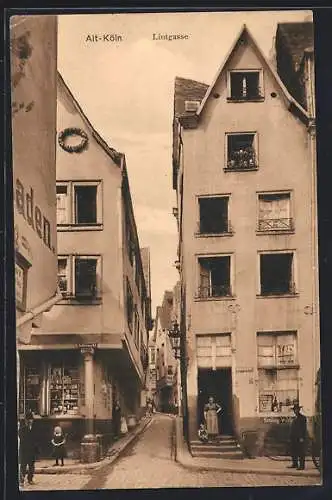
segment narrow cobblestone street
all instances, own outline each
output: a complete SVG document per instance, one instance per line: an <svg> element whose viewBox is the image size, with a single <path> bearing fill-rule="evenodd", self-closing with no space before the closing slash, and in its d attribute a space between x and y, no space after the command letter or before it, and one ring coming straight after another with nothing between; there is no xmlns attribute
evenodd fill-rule
<svg viewBox="0 0 332 500"><path fill-rule="evenodd" d="M167 415L157 414L144 432L129 446L120 459L112 465L106 463L104 467L93 472L89 475L81 474L36 474L36 485L25 487L26 491L37 490L67 490L124 489L190 487L275 486L288 486L311 485L317 484L317 478L309 477L276 476L253 473L235 473L207 470L196 471L187 469L174 461L174 430L173 419Z"/></svg>

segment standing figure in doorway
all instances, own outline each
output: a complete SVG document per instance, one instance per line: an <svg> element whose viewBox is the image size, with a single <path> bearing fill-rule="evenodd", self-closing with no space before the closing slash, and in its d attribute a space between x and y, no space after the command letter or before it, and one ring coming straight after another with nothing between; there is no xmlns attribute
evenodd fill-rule
<svg viewBox="0 0 332 500"><path fill-rule="evenodd" d="M37 452L36 437L34 425L34 419L32 411L28 411L25 416L25 420L20 423L19 432L19 451L20 473L20 485L23 486L24 484L25 477L27 474L28 482L29 484L33 484L33 479Z"/></svg>
<svg viewBox="0 0 332 500"><path fill-rule="evenodd" d="M218 413L222 410L219 404L215 402L212 396L208 398L208 403L204 407L204 417L206 425L208 435L209 439L213 439L220 433L219 429L218 420Z"/></svg>
<svg viewBox="0 0 332 500"><path fill-rule="evenodd" d="M290 436L290 449L292 461L292 465L288 466L290 468L295 468L299 470L305 470L305 457L306 447L307 429L306 418L301 412L301 406L297 403L295 403L292 408L296 417L293 420L291 425Z"/></svg>
<svg viewBox="0 0 332 500"><path fill-rule="evenodd" d="M60 426L56 426L54 429L53 437L51 441L53 448L53 452L56 462L55 461L55 466L59 466L59 460L61 460L61 466L65 465L64 464L65 450L65 437L63 433L62 429Z"/></svg>
<svg viewBox="0 0 332 500"><path fill-rule="evenodd" d="M118 439L120 435L121 427L121 409L119 401L117 400L113 408L113 432L115 439Z"/></svg>

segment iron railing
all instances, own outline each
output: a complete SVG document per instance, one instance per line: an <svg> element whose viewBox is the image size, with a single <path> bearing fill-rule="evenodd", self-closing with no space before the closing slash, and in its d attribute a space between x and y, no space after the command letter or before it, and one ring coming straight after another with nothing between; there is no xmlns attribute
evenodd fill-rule
<svg viewBox="0 0 332 500"><path fill-rule="evenodd" d="M260 231L292 231L294 228L293 219L291 218L274 218L270 219L259 219L258 223L258 227L257 230Z"/></svg>
<svg viewBox="0 0 332 500"><path fill-rule="evenodd" d="M197 294L197 298L201 298L202 299L206 298L221 297L231 297L232 295L231 289L230 285L213 285L209 286L199 286Z"/></svg>
<svg viewBox="0 0 332 500"><path fill-rule="evenodd" d="M207 223L203 221L198 221L197 224L197 229L195 234L202 235L212 234L211 235L229 234L233 233L233 229L230 221L226 219L220 222L214 221L210 223Z"/></svg>

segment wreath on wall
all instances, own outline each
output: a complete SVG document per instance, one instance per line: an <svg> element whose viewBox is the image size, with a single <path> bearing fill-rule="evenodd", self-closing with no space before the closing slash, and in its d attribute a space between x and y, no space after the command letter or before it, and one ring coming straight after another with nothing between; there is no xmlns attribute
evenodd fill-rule
<svg viewBox="0 0 332 500"><path fill-rule="evenodd" d="M59 135L58 138L59 145L66 151L70 153L79 153L86 149L88 142L88 137L86 133L81 129L72 127L64 129ZM81 138L80 143L72 145L68 144L68 139L75 136Z"/></svg>

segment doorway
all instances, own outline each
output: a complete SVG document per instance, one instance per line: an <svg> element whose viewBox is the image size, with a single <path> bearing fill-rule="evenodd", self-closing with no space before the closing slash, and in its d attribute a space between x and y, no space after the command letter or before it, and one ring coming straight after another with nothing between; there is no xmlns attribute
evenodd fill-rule
<svg viewBox="0 0 332 500"><path fill-rule="evenodd" d="M222 407L222 411L218 414L219 422L218 420L220 433L224 435L233 435L233 422L232 399L232 381L231 368L215 369L198 369L198 399L197 403L198 421L198 425L204 420L204 406L208 401L208 399L211 395L217 403Z"/></svg>

